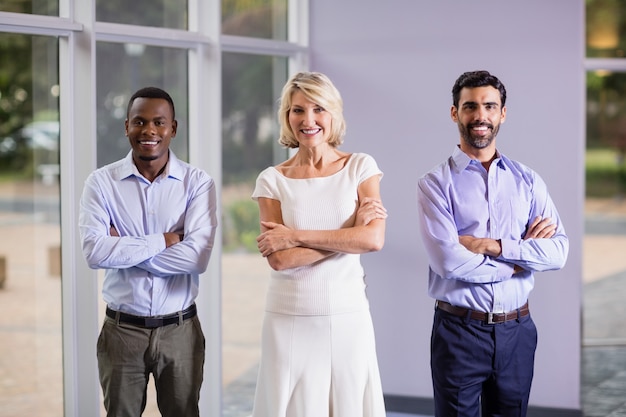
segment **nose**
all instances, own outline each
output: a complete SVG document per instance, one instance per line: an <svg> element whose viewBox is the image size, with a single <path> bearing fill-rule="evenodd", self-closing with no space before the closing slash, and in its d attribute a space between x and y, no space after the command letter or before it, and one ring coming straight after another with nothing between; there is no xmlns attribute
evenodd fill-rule
<svg viewBox="0 0 626 417"><path fill-rule="evenodd" d="M488 120L487 119L487 115L488 113L486 109L482 107L479 106L476 110L474 114L475 120L480 121Z"/></svg>
<svg viewBox="0 0 626 417"><path fill-rule="evenodd" d="M154 123L152 122L148 122L144 124L143 133L152 134L154 134L156 131L156 127Z"/></svg>
<svg viewBox="0 0 626 417"><path fill-rule="evenodd" d="M303 125L309 127L307 126L311 126L315 125L315 114L312 110L308 110L304 112L303 117Z"/></svg>

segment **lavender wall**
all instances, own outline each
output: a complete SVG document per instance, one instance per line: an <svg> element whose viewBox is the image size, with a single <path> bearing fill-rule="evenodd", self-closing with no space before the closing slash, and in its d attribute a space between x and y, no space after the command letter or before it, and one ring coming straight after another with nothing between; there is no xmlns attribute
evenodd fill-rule
<svg viewBox="0 0 626 417"><path fill-rule="evenodd" d="M426 294L427 260L417 233L416 206L416 178L449 155L458 140L458 130L450 120L451 88L457 76L466 70L486 69L497 75L508 87L507 120L498 137L498 149L536 169L546 181L562 217L571 242L568 265L561 271L538 274L531 300L531 309L540 333L531 403L536 406L579 409L580 358L581 258L583 230L584 158L584 4L582 0L527 0L523 2L438 0L434 1L397 0L377 1L349 0L311 0L311 69L328 73L343 94L348 128L344 150L372 153L385 173L382 185L383 198L389 212L386 246L382 252L364 256L385 393L413 397L432 397L429 363L429 341L433 304Z"/></svg>

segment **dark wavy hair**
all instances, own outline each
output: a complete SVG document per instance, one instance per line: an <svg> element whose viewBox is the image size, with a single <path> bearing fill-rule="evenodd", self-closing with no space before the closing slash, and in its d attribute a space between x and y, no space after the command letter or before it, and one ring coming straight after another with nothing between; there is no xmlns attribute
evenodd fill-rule
<svg viewBox="0 0 626 417"><path fill-rule="evenodd" d="M484 70L465 72L457 79L452 89L453 106L458 108L460 93L463 88L474 88L478 87L491 86L495 88L499 91L501 100L501 107L505 107L506 97L506 89L500 80L495 76Z"/></svg>
<svg viewBox="0 0 626 417"><path fill-rule="evenodd" d="M172 112L172 119L175 120L175 108L173 100L169 94L165 91L157 87L145 87L140 89L133 94L129 100L127 108L127 117L129 116L130 110L135 99L140 98L162 99L166 100L169 104Z"/></svg>

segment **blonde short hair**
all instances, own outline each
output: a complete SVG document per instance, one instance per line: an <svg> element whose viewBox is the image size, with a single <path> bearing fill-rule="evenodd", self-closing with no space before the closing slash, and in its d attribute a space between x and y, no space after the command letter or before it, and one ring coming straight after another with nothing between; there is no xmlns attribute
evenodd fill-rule
<svg viewBox="0 0 626 417"><path fill-rule="evenodd" d="M278 117L280 125L280 135L278 140L280 144L289 148L298 148L299 144L289 123L289 113L291 109L293 94L297 91L301 91L307 99L322 107L325 111L329 112L332 118L331 133L328 142L332 147L337 147L342 144L346 129L346 125L343 115L343 101L339 92L327 76L318 72L299 72L288 81L283 88L278 113Z"/></svg>

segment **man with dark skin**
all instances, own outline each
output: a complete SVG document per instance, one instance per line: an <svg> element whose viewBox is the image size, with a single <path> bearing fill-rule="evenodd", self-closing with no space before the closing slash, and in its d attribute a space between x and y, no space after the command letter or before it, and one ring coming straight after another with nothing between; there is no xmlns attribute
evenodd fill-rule
<svg viewBox="0 0 626 417"><path fill-rule="evenodd" d="M177 131L174 104L169 94L159 88L147 87L136 92L129 100L125 130L131 149L125 158L96 170L87 178L81 200L79 222L83 251L90 268L105 268L103 297L107 304L106 314L97 345L98 365L107 417L140 416L145 407L147 382L151 373L154 379L159 410L164 417L199 416L199 394L203 376L204 350L205 343L195 304L199 283L199 275L206 270L212 249L217 225L216 214L216 194L214 182L206 173L178 159L169 147Z"/></svg>

